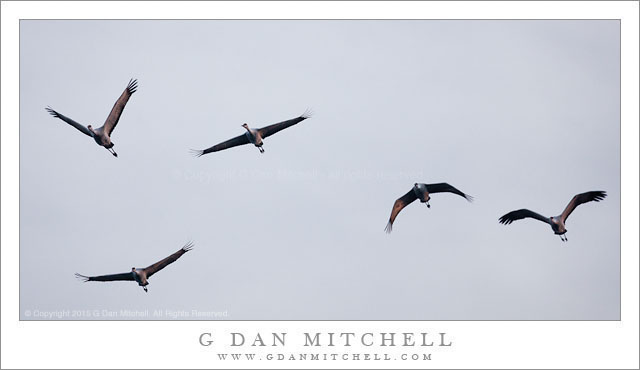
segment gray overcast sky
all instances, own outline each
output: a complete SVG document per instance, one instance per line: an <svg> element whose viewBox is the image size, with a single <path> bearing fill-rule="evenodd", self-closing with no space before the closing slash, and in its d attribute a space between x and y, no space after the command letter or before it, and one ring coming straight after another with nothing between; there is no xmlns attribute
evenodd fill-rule
<svg viewBox="0 0 640 370"><path fill-rule="evenodd" d="M22 21L20 27L20 289L21 319L25 310L174 310L226 311L229 319L478 319L620 319L620 140L619 22L613 21ZM131 98L113 134L117 159L90 139L43 110L47 105L83 124L101 125L131 77L139 79L139 89ZM251 145L193 158L188 149L202 149L242 133L242 122L256 128L298 116L310 107L314 117L265 140L264 155ZM548 216L559 214L574 194L591 190L606 190L609 196L602 202L582 205L568 219L566 244L547 225L531 219L500 226L498 217L513 209L528 208ZM178 250L189 239L196 248L150 279L148 295L133 282L79 283L72 274L98 275L130 271L131 266L144 267ZM434 194L430 209L416 202L400 212L390 236L383 233L393 202L416 182L448 182L476 198L473 204L451 194Z"/></svg>

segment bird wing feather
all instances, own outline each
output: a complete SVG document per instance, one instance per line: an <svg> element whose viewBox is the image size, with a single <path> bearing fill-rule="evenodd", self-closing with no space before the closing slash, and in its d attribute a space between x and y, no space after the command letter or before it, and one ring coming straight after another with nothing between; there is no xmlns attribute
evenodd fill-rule
<svg viewBox="0 0 640 370"><path fill-rule="evenodd" d="M208 153L215 152L223 150L237 146L247 144L250 142L248 136L245 134L243 134L213 146L204 150L197 151L193 151L198 157Z"/></svg>
<svg viewBox="0 0 640 370"><path fill-rule="evenodd" d="M86 135L91 137L92 135L88 128L73 120L61 114L54 110L49 107L46 107L48 108L44 108L54 117L59 118L67 123L71 125Z"/></svg>
<svg viewBox="0 0 640 370"><path fill-rule="evenodd" d="M591 191L589 192L582 193L574 196L560 216L562 222L565 222L568 217L578 205L582 204L587 202L594 201L598 202L606 197L606 191Z"/></svg>
<svg viewBox="0 0 640 370"><path fill-rule="evenodd" d="M86 282L89 281L99 281L103 282L108 281L133 281L135 280L131 272L115 274L108 275L94 276L86 276L76 273L75 276L80 279Z"/></svg>
<svg viewBox="0 0 640 370"><path fill-rule="evenodd" d="M551 225L550 219L537 213L527 209L520 209L508 213L504 215L499 218L499 222L503 224L507 225L511 223L516 220L519 220L525 218L534 218Z"/></svg>
<svg viewBox="0 0 640 370"><path fill-rule="evenodd" d="M298 123L310 117L307 113L300 116L289 120L288 120L277 123L260 128L258 131L261 137L264 138L268 137L282 130Z"/></svg>
<svg viewBox="0 0 640 370"><path fill-rule="evenodd" d="M136 92L137 86L137 80L132 79L127 86L124 91L114 105L108 117L103 126L105 131L110 135L114 129L117 124L125 106L127 103L131 95Z"/></svg>
<svg viewBox="0 0 640 370"><path fill-rule="evenodd" d="M412 187L412 189L401 197L397 199L394 203L390 217L387 225L385 229L386 232L389 233L392 231L392 225L400 211L409 204L416 200L417 197Z"/></svg>
<svg viewBox="0 0 640 370"><path fill-rule="evenodd" d="M184 254L193 248L193 242L189 242L178 251L160 261L153 264L145 268L144 270L146 274L147 278L151 277L152 275L166 267L168 265L174 262Z"/></svg>
<svg viewBox="0 0 640 370"><path fill-rule="evenodd" d="M433 193L448 192L456 194L463 197L469 201L473 201L473 197L470 196L462 192L448 183L436 183L434 184L425 184L428 192Z"/></svg>

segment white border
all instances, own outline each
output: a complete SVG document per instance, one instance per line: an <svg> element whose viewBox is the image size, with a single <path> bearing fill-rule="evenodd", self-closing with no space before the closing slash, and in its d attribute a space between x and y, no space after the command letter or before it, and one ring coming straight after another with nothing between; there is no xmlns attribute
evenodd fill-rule
<svg viewBox="0 0 640 370"><path fill-rule="evenodd" d="M638 291L638 188L638 89L638 2L502 2L314 2L310 3L288 2L180 2L5 2L1 2L2 18L1 117L2 185L1 284L1 368L29 368L52 367L77 368L126 368L297 367L345 367L520 368L638 368ZM512 19L622 19L622 221L622 320L618 322L499 322L483 321L461 322L126 322L18 322L18 198L19 46L19 19L55 19L111 18L115 19L198 18L232 19L275 18L283 19L346 18ZM218 361L215 348L198 346L199 333L210 332L221 338L231 331L254 333L257 327L262 333L287 331L292 339L304 331L448 332L455 343L451 348L433 349L433 360L429 362L413 361L390 362L358 361L307 362L291 361ZM134 333L146 333L146 342L135 345L127 338ZM292 344L286 347L286 352L298 352Z"/></svg>

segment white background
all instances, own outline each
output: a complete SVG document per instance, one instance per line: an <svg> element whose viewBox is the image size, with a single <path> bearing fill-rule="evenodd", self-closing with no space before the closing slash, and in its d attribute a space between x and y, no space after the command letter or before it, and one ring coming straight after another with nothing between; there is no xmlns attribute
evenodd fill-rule
<svg viewBox="0 0 640 370"><path fill-rule="evenodd" d="M432 367L637 367L638 294L637 241L637 138L637 4L562 3L526 5L502 4L489 15L484 4L433 4L411 3L389 7L384 4L289 4L283 8L275 8L262 3L253 5L193 4L166 9L171 4L161 3L153 6L153 18L207 18L250 18L329 18L338 16L344 18L481 18L622 18L622 170L622 322L369 322L365 323L333 322L260 322L261 332L289 330L292 337L296 331L311 331L319 327L330 327L334 331L378 330L383 331L447 331L455 340L454 348L434 354ZM3 3L2 42L2 231L2 367L29 367L50 366L83 367L100 358L99 367L133 366L142 367L192 367L235 366L230 361L216 366L211 349L203 349L197 345L197 336L204 331L248 331L256 326L254 322L176 323L40 323L18 322L18 286L17 282L18 250L17 198L18 186L18 118L17 113L18 69L18 18L70 18L70 10L76 18L122 18L123 13L132 18L149 17L148 4L137 6L119 4L103 9L92 4L77 4L60 8L53 4L44 5ZM107 337L116 338L144 332L145 342L134 348L129 341L109 341ZM101 357L108 341L121 356ZM351 366L374 367L371 363L339 363L341 367ZM149 354L168 353L169 349L180 356L165 358ZM300 363L270 363L272 367L301 366ZM405 368L422 364L408 361L399 364ZM237 366L262 366L255 363L245 363ZM39 351L39 356L32 356L34 348ZM325 368L331 363L314 364Z"/></svg>

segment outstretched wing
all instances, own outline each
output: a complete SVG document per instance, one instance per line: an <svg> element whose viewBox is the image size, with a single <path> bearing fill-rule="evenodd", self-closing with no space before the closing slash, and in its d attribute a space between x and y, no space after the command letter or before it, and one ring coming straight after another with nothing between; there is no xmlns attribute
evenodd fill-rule
<svg viewBox="0 0 640 370"><path fill-rule="evenodd" d="M258 130L261 137L264 138L268 137L284 129L294 125L310 117L311 116L309 112L305 112L304 114L298 117L288 120L263 127Z"/></svg>
<svg viewBox="0 0 640 370"><path fill-rule="evenodd" d="M83 133L88 136L92 136L91 132L88 129L88 128L69 118L48 107L44 108L54 117L59 118L64 121L71 125Z"/></svg>
<svg viewBox="0 0 640 370"><path fill-rule="evenodd" d="M561 215L561 219L564 223L568 217L578 205L588 202L593 201L597 202L604 199L606 196L606 191L591 191L575 195L569 203L564 210Z"/></svg>
<svg viewBox="0 0 640 370"><path fill-rule="evenodd" d="M499 222L503 224L507 225L511 223L516 220L519 220L525 218L532 218L537 219L551 225L550 219L530 210L526 209L520 209L508 213L499 218Z"/></svg>
<svg viewBox="0 0 640 370"><path fill-rule="evenodd" d="M245 133L241 135L218 144L204 150L191 150L192 153L197 157L213 152L224 150L229 148L241 145L247 144L250 142L248 137Z"/></svg>
<svg viewBox="0 0 640 370"><path fill-rule="evenodd" d="M99 281L103 282L108 281L133 281L135 280L131 271L126 273L114 274L110 275L92 276L93 277L86 276L76 273L75 272L75 277L85 282L90 281Z"/></svg>
<svg viewBox="0 0 640 370"><path fill-rule="evenodd" d="M473 197L470 196L462 192L448 183L437 183L435 184L425 184L428 192L433 193L448 192L456 194L463 197L469 201L473 201Z"/></svg>
<svg viewBox="0 0 640 370"><path fill-rule="evenodd" d="M392 226L399 212L405 207L417 199L417 197L412 187L410 191L395 201L392 210L387 226L385 227L385 231L389 234L392 230Z"/></svg>
<svg viewBox="0 0 640 370"><path fill-rule="evenodd" d="M146 274L147 278L151 277L152 275L166 267L168 265L174 262L184 254L188 251L192 249L194 244L191 242L189 242L178 251L166 258L156 263L145 268L144 270Z"/></svg>
<svg viewBox="0 0 640 370"><path fill-rule="evenodd" d="M136 91L137 87L137 80L132 79L127 86L124 91L114 105L103 127L110 136L111 134L117 124L125 106L129 99L132 94Z"/></svg>

